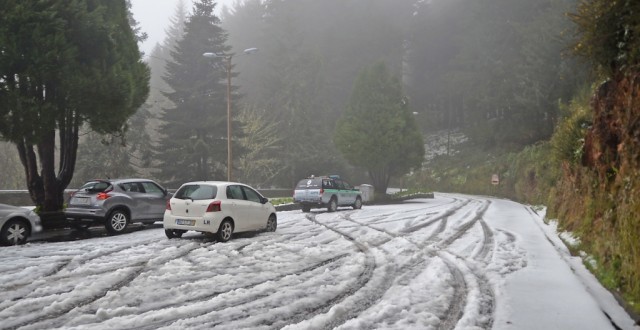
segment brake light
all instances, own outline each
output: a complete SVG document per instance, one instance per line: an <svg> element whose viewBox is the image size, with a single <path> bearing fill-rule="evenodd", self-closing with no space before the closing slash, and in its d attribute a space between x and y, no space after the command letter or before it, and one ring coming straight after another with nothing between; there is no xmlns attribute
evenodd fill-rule
<svg viewBox="0 0 640 330"><path fill-rule="evenodd" d="M214 201L210 203L206 211L207 212L217 212L221 211L221 201Z"/></svg>
<svg viewBox="0 0 640 330"><path fill-rule="evenodd" d="M107 193L109 192L100 192L102 193L98 193L96 198L98 199L96 200L105 200L110 197L112 196Z"/></svg>
<svg viewBox="0 0 640 330"><path fill-rule="evenodd" d="M166 210L167 210L171 211L172 209L171 210L170 200L167 200L166 203Z"/></svg>
<svg viewBox="0 0 640 330"><path fill-rule="evenodd" d="M321 196L324 192L324 189L321 188L320 190L320 194Z"/></svg>

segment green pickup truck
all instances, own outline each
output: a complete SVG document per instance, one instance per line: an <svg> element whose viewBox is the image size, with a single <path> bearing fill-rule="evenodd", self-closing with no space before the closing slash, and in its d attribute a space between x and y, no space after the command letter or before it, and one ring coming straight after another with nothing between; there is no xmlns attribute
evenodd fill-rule
<svg viewBox="0 0 640 330"><path fill-rule="evenodd" d="M303 212L309 212L311 208L327 208L329 212L335 212L339 206L347 206L359 210L362 206L362 199L361 192L342 179L338 176L333 175L329 176L310 177L299 181L294 190L294 202L300 204Z"/></svg>

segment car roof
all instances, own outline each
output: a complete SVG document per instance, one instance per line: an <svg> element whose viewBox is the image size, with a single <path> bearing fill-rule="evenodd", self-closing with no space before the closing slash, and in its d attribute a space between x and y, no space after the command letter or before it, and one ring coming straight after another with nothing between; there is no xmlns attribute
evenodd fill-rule
<svg viewBox="0 0 640 330"><path fill-rule="evenodd" d="M88 180L84 183L88 182L92 182L96 181L103 182L117 183L136 182L154 182L154 181L150 179L138 178L125 178L121 179L96 179Z"/></svg>
<svg viewBox="0 0 640 330"><path fill-rule="evenodd" d="M194 182L189 182L182 184L182 186L187 185L199 184L210 185L224 186L229 185L241 185L248 186L245 184L236 182L222 181L192 181Z"/></svg>

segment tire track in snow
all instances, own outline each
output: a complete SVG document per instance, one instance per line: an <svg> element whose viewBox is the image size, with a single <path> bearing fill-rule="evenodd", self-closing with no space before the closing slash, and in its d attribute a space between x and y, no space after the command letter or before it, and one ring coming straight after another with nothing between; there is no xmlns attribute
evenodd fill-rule
<svg viewBox="0 0 640 330"><path fill-rule="evenodd" d="M329 269L334 269L340 266L337 263L351 254L345 253L310 266L296 271L284 274L279 274L277 278L266 279L262 281L239 287L235 287L230 289L213 293L208 295L170 304L158 309L147 310L143 313L158 312L167 309L173 309L185 306L185 304L195 304L209 301L221 295L233 292L239 290L245 290L252 289L267 283L280 280L292 275L301 276L307 274L311 276L322 267L329 266ZM236 309L241 311L240 307L269 297L274 293L273 291L247 295L241 299L237 301L229 303L225 301L217 305L212 313L228 309ZM157 329L163 327L173 327L175 322L191 319L207 317L206 313L193 317L182 315L173 318L160 320L156 322L148 323L141 327L137 326L129 329ZM241 320L251 317L255 317L255 313L259 315L258 310L252 308L252 315L242 314L229 318L224 319L216 318L216 321L203 323L201 320L193 320L199 327L208 329L224 324L228 326L230 322ZM273 306L260 307L264 310L264 314L268 314ZM310 277L305 281L310 281L314 277ZM179 326L184 328L184 324Z"/></svg>
<svg viewBox="0 0 640 330"><path fill-rule="evenodd" d="M440 259L444 262L452 276L452 287L454 291L452 298L446 311L437 329L448 330L454 329L459 321L462 317L467 300L468 290L466 281L462 272L458 266L446 258L439 255Z"/></svg>
<svg viewBox="0 0 640 330"><path fill-rule="evenodd" d="M156 264L150 267L150 263L156 259L151 259L151 260L124 267L131 269L131 272L122 279L113 284L100 289L99 291L87 297L83 297L78 300L67 302L66 306L62 306L53 312L45 313L35 317L31 320L20 323L12 326L6 329L16 329L21 327L30 325L32 326L45 321L50 321L61 317L73 310L93 303L106 296L110 292L119 290L133 281L149 268L156 268L160 265ZM185 249L179 253L169 256L160 256L160 260L164 259L163 264L172 260L181 258L187 255L194 250L201 247L197 245ZM57 327L63 325L63 322L46 322L46 328Z"/></svg>
<svg viewBox="0 0 640 330"><path fill-rule="evenodd" d="M376 261L373 254L367 246L359 242L351 235L333 227L318 221L315 214L307 214L306 218L310 221L316 224L324 227L340 235L353 243L365 256L365 261L363 266L363 270L359 275L355 284L337 296L316 307L308 312L291 319L280 322L283 326L291 324L295 324L314 317L314 316L325 313L334 306L343 301L350 296L352 296L367 285L371 280L377 267ZM331 324L327 324L324 328L330 329L339 325L356 316L379 300L390 286L392 281L388 280L377 285L384 285L376 290L370 290L369 294L363 297L361 301L366 302L345 311L332 320ZM387 273L385 277L391 277L394 275Z"/></svg>
<svg viewBox="0 0 640 330"><path fill-rule="evenodd" d="M120 246L99 251L90 251L70 258L41 277L47 282L50 282L65 279L71 279L78 276L85 277L96 275L100 275L108 271L116 271L119 269L128 267L128 265L119 265L111 269L90 270L82 272L72 272L79 266L86 266L87 263L117 253L132 249L137 249L141 246L147 245L151 243L157 243L157 239L149 239L141 242L135 246L125 245L127 246ZM4 289L5 300L10 300L15 302L24 299L28 299L43 298L51 295L60 294L59 292L48 295L36 296L32 294L39 286L39 283L34 283L29 282L21 285L17 285L10 290ZM67 274L59 274L65 270L70 272ZM7 307L0 309L0 312L4 311Z"/></svg>
<svg viewBox="0 0 640 330"><path fill-rule="evenodd" d="M475 254L474 259L480 261L487 263L491 259L494 249L495 241L493 232L491 229L483 219L480 219L479 222L481 224L484 238L480 250Z"/></svg>
<svg viewBox="0 0 640 330"><path fill-rule="evenodd" d="M495 296L491 285L484 274L474 269L470 262L464 258L458 257L465 266L464 270L448 259L443 257L442 253L430 251L430 255L435 255L444 261L453 278L454 295L447 311L443 316L443 320L439 329L454 329L463 316L464 309L467 303L467 298L471 293L463 276L472 276L477 284L478 293L481 297L478 311L481 321L477 326L486 329L490 329L493 322L493 314L495 302ZM394 238L402 237L419 248L425 248L429 242L434 243L436 237L446 229L447 219L470 203L472 199L468 199L460 204L447 210L439 216L424 223L404 229L398 234L353 220L350 213L344 216L344 219L386 234ZM478 223L482 226L483 238L479 250L472 259L486 261L494 249L494 234L482 218L490 205L491 201L485 201L475 212L472 219L459 226L453 234L435 243L438 251L445 251L448 246L468 232L472 227ZM433 225L436 221L440 221L439 227L422 243L416 243L406 237L415 231ZM406 274L407 270L403 268L398 272L404 281L410 280ZM416 267L424 262L423 261L413 265Z"/></svg>
<svg viewBox="0 0 640 330"><path fill-rule="evenodd" d="M474 225L480 220L481 220L484 215L490 204L490 201L488 201L476 211L476 215L469 221L459 226L453 234L439 242L438 246L443 249L458 239L462 236Z"/></svg>
<svg viewBox="0 0 640 330"><path fill-rule="evenodd" d="M420 224L410 227L401 229L401 232L408 233L430 226L436 222L445 219L454 214L461 209L470 203L470 198L448 209L442 213L434 218L424 223Z"/></svg>
<svg viewBox="0 0 640 330"><path fill-rule="evenodd" d="M495 307L495 295L487 277L472 263L466 259L449 253L445 251L440 251L437 256L448 266L454 280L454 296L452 303L442 319L442 321L438 329L454 329L459 326L463 328L472 328L491 329L493 324L493 315ZM465 319L465 312L472 314ZM461 298L461 291L464 291L464 298ZM463 266L455 264L460 262ZM469 306L470 303L474 303L473 305ZM474 324L469 325L470 321ZM472 295L472 299L468 298Z"/></svg>
<svg viewBox="0 0 640 330"><path fill-rule="evenodd" d="M479 297L478 311L480 324L475 325L484 329L490 329L493 323L493 317L495 302L495 295L492 287L485 275L476 269L469 260L456 256L465 266L465 271L443 255L447 247L462 236L479 221L483 230L483 238L480 249L473 259L476 260L486 260L488 254L492 252L494 247L494 238L493 233L482 218L486 212L491 202L487 200L476 212L474 218L458 227L453 234L436 244L436 246L440 251L438 255L447 265L459 287L467 287L465 278L460 279L460 275L466 274L473 277L477 284ZM462 305L466 303L466 299L458 301L458 307L453 307L448 310L441 325L440 329L454 329L461 320L463 314L458 311L459 308L464 310ZM455 292L453 301L454 305L459 294ZM470 293L469 289L465 289L467 297Z"/></svg>

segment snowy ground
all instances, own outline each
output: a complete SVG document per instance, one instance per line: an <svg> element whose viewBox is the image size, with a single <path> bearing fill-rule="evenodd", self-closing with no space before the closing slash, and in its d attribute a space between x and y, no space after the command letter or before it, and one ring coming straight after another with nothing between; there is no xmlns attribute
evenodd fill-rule
<svg viewBox="0 0 640 330"><path fill-rule="evenodd" d="M188 233L181 239L167 240L161 228L142 230L118 236L57 243L34 242L24 246L2 248L0 260L0 328L5 329L245 329L606 329L616 329L609 317L621 329L638 329L613 299L585 270L578 258L571 257L552 227L544 225L539 215L526 206L505 200L463 195L436 194L436 198L415 200L400 205L366 206L361 210L342 209L337 213L291 211L278 213L279 225L277 232L242 235L227 243L217 243L197 233Z"/></svg>

